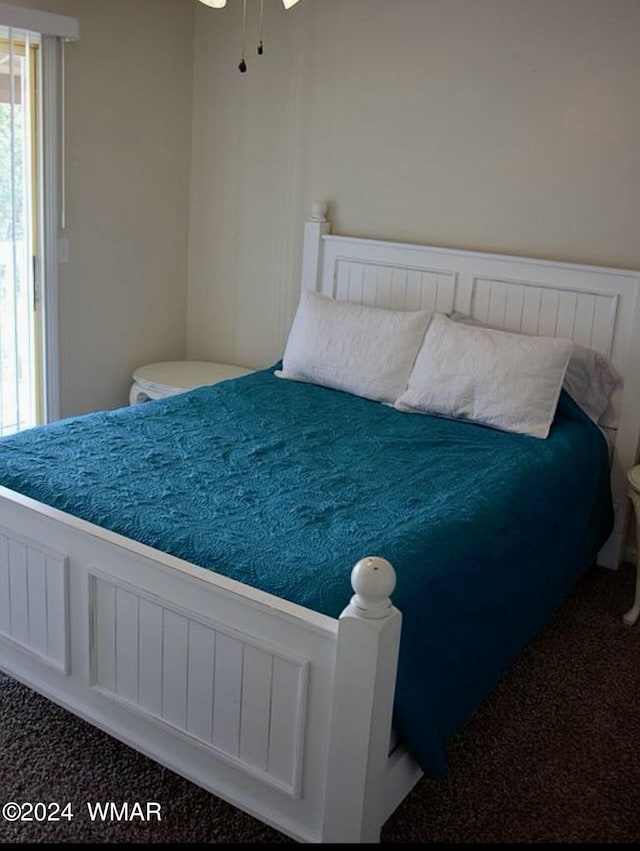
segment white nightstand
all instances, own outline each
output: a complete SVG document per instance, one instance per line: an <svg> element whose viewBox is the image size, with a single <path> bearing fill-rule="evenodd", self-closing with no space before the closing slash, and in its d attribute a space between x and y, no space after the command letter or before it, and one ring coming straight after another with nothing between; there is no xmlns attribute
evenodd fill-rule
<svg viewBox="0 0 640 851"><path fill-rule="evenodd" d="M252 370L231 364L197 361L173 361L145 365L135 370L129 396L130 404L136 404L168 396L201 386L214 384L220 381L250 373Z"/></svg>
<svg viewBox="0 0 640 851"><path fill-rule="evenodd" d="M628 472L628 480L629 486L628 495L633 507L636 532L636 576L635 597L633 605L631 609L623 615L623 619L624 623L631 625L635 624L640 614L640 465L637 465Z"/></svg>

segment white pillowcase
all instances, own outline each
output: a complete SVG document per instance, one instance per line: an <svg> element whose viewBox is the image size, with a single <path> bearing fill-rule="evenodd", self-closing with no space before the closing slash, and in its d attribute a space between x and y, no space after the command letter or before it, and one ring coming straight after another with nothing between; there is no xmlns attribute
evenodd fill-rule
<svg viewBox="0 0 640 851"><path fill-rule="evenodd" d="M403 411L416 411L469 420L502 430L520 433L538 438L547 438L550 429L573 345L569 340L515 334L456 322L436 313L432 319L409 379L407 389L396 402L395 407Z"/></svg>
<svg viewBox="0 0 640 851"><path fill-rule="evenodd" d="M565 375L564 388L594 422L598 423L602 421L609 406L609 401L620 380L619 375L605 356L599 352L579 344L574 344L574 349Z"/></svg>
<svg viewBox="0 0 640 851"><path fill-rule="evenodd" d="M314 383L374 400L393 403L404 390L411 370L432 314L427 311L403 311L378 308L330 298L306 289L302 294L289 335L282 361L282 369L275 372L279 377Z"/></svg>
<svg viewBox="0 0 640 851"><path fill-rule="evenodd" d="M574 343L572 353L564 379L564 388L596 424L601 421L607 411L612 394L620 382L620 377L610 361L601 353L593 349ZM491 327L463 313L454 312L448 317L456 321L483 327Z"/></svg>

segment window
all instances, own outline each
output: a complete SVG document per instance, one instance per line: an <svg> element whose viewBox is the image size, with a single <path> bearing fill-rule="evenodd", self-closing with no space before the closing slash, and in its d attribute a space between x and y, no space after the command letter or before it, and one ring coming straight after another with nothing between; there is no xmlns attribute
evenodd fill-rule
<svg viewBox="0 0 640 851"><path fill-rule="evenodd" d="M37 224L40 218L39 168L39 111L38 106L39 42L26 35L15 38L10 30L6 35L0 33L0 436L26 428L41 422L43 417L42 372L40 368L42 357L37 288L39 265Z"/></svg>
<svg viewBox="0 0 640 851"><path fill-rule="evenodd" d="M0 2L0 436L59 417L57 250L60 229L65 227L64 195L64 43L79 38L79 28L77 19Z"/></svg>

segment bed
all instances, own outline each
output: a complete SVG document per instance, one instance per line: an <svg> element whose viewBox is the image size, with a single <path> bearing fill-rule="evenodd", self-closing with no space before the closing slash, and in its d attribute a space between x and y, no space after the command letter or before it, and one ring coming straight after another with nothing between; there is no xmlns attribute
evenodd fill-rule
<svg viewBox="0 0 640 851"><path fill-rule="evenodd" d="M627 517L625 474L637 457L640 422L638 374L632 367L640 358L640 276L637 272L331 235L324 203L315 203L305 224L301 303L316 298L343 317L347 304L394 313L394 323L428 312L428 333L410 358L412 377L436 325L457 335L494 333L549 340L547 350L579 345L608 359L620 378L597 424L561 385L544 438L392 404L297 374L291 348L300 306L282 362L229 381L141 405L62 421L0 441L0 668L105 731L300 842L377 842L382 825L422 776L444 776L447 744L595 559L614 570L623 556ZM365 363L385 362L377 337Z"/></svg>

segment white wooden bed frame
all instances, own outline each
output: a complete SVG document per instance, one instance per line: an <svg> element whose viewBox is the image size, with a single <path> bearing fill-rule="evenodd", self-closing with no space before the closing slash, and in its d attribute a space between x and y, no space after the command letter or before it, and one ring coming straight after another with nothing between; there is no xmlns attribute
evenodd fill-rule
<svg viewBox="0 0 640 851"><path fill-rule="evenodd" d="M0 668L134 748L297 840L316 842L378 842L381 826L421 776L420 768L400 746L390 751L391 720L401 616L388 599L394 583L392 567L365 554L351 576L357 593L338 620L323 616L144 546L5 489L0 489ZM640 272L329 235L325 204L314 203L305 226L302 285L335 297L400 308L455 309L512 330L571 338L606 353L625 380L609 419L612 442L612 480L616 509L616 528L600 555L601 563L616 568L625 543L627 506L625 472L637 459L640 417Z"/></svg>

